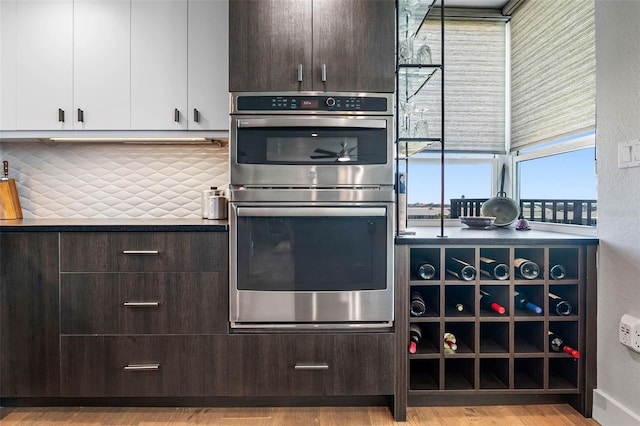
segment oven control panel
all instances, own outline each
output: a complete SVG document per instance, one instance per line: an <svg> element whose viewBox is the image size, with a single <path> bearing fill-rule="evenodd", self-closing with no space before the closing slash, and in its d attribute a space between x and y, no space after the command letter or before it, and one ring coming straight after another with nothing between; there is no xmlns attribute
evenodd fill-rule
<svg viewBox="0 0 640 426"><path fill-rule="evenodd" d="M234 97L235 112L296 112L300 113L309 112L337 112L356 113L360 112L375 113L390 113L392 103L389 95L354 96L342 95L322 95L272 94L266 95L242 94Z"/></svg>

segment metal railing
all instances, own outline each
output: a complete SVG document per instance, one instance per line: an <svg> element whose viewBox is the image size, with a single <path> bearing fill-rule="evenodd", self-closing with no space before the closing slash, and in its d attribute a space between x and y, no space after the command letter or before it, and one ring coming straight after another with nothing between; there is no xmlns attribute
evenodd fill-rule
<svg viewBox="0 0 640 426"><path fill-rule="evenodd" d="M523 217L529 221L538 222L556 223L573 224L591 226L595 226L597 222L597 200L555 199L522 199L520 202L520 211ZM461 216L480 216L481 205L488 199L472 199L460 198L458 199L451 199L451 218L458 218Z"/></svg>

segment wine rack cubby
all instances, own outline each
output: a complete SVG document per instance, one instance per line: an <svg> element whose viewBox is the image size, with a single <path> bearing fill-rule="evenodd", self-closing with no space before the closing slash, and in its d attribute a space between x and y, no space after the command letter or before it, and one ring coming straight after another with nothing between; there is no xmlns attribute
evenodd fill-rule
<svg viewBox="0 0 640 426"><path fill-rule="evenodd" d="M582 354L589 353L595 357L595 328L587 335L588 305L595 309L595 289L588 290L588 286L595 287L595 245L583 244L552 245L538 244L489 245L447 244L399 245L397 253L406 250L396 261L396 267L404 259L405 276L409 283L401 294L409 307L412 291L418 291L428 307L424 315L412 316L399 310L410 326L417 323L421 328L423 337L415 354L409 354L405 345L407 395L408 401L420 406L420 401L454 402L456 394L460 396L458 403L474 398L499 403L501 394L508 401L521 394L524 401L532 395L547 395L554 398L564 398L582 412L590 413L591 401L586 390L594 380L588 380L587 371L593 369ZM530 278L518 272L517 259L525 259L538 265L537 276ZM413 270L418 261L427 262L435 268L435 274L429 279L423 279ZM551 343L550 332L560 335L566 345L581 353L578 357L573 352L556 351ZM452 269L451 257L456 259L456 265L476 269L473 278ZM445 343L445 333L453 333L457 347L453 351ZM556 307L559 301L571 307L558 313ZM504 265L496 277L492 269L495 265ZM481 300L488 297L491 303Z"/></svg>

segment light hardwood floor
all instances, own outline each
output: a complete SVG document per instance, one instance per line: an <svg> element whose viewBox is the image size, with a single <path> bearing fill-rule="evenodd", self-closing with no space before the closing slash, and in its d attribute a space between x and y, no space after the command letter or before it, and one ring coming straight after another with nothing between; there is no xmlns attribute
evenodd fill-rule
<svg viewBox="0 0 640 426"><path fill-rule="evenodd" d="M542 426L599 425L594 420L584 418L567 404L547 405L460 407L408 407L407 423L395 423L388 407L330 407L292 408L288 407L268 408L170 408L94 407L0 408L0 422L1 426L18 425L130 425L151 426L170 425L175 426L197 424L208 425L251 426L384 426L388 425L471 426L501 425L508 426Z"/></svg>

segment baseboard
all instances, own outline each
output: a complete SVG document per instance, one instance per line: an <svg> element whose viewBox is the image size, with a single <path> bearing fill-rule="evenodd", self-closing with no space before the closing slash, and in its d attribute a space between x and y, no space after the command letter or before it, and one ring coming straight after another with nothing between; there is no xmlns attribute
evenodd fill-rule
<svg viewBox="0 0 640 426"><path fill-rule="evenodd" d="M604 426L640 426L640 416L636 414L605 393L595 388L594 393L592 418Z"/></svg>

